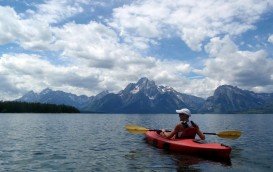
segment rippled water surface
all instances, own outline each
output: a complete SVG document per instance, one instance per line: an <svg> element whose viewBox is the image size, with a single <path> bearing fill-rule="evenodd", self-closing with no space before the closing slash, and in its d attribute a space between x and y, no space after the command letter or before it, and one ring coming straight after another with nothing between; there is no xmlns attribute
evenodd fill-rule
<svg viewBox="0 0 273 172"><path fill-rule="evenodd" d="M160 129L165 128L172 129L180 118L175 114L154 114L144 115L132 114L128 115L122 114L0 114L0 171L113 171L273 171L273 148L272 144L273 140L273 115L250 115L246 114L226 115L208 114L202 115L196 114L192 116L192 120L199 124L200 128L206 132L217 132L234 129L243 131L243 135L238 140L230 140L218 138L217 136L207 136L207 140L215 142L220 142L233 147L230 163L219 162L186 155L177 154L160 150L149 145L143 140L143 135L134 135L129 133L124 130L125 124L135 124L147 127Z"/></svg>

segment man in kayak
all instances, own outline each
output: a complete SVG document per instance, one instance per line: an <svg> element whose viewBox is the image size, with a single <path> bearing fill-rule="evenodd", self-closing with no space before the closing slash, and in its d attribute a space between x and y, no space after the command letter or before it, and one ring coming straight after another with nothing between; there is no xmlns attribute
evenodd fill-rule
<svg viewBox="0 0 273 172"><path fill-rule="evenodd" d="M193 121L189 121L189 117L191 116L191 113L189 109L185 108L178 110L175 111L179 114L180 122L181 123L177 124L174 130L170 132L167 132L163 129L161 133L159 134L162 136L169 139L173 138L176 139L194 139L196 134L203 140L205 140L205 136L199 128Z"/></svg>

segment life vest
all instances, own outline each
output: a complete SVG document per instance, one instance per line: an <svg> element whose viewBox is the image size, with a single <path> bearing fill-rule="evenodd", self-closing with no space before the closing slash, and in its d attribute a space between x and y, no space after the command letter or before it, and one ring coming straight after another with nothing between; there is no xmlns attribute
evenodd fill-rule
<svg viewBox="0 0 273 172"><path fill-rule="evenodd" d="M193 127L191 123L189 122L181 122L181 124L184 128L184 130L182 131L180 131L176 134L175 138L178 139L194 139L197 133L197 129Z"/></svg>

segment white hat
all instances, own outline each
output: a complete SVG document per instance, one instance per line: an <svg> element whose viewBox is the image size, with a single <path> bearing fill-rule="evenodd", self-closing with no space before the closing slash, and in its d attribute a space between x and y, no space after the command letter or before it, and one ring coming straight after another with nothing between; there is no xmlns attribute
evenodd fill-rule
<svg viewBox="0 0 273 172"><path fill-rule="evenodd" d="M189 116L190 118L191 114L190 110L186 108L183 108L179 110L176 110L176 113L181 114L185 114Z"/></svg>

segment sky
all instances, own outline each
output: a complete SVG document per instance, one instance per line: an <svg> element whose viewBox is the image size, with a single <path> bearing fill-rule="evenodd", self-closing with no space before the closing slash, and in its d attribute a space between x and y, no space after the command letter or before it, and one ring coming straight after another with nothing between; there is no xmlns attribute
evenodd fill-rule
<svg viewBox="0 0 273 172"><path fill-rule="evenodd" d="M13 100L20 97L29 91L39 92L46 88L68 92L78 95L93 96L105 90L116 93L123 89L130 83L134 83L143 77L147 77L158 85L169 86L180 92L206 98L212 95L214 91L218 86L226 84L256 92L273 93L273 0L175 0L35 0L0 0L0 100Z"/></svg>

